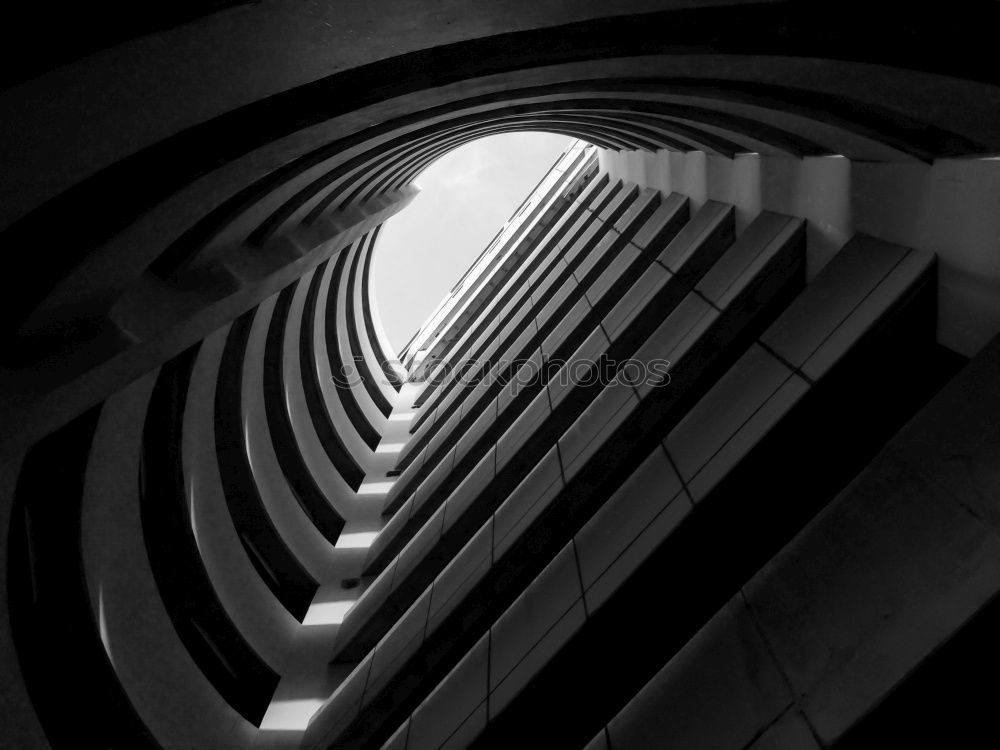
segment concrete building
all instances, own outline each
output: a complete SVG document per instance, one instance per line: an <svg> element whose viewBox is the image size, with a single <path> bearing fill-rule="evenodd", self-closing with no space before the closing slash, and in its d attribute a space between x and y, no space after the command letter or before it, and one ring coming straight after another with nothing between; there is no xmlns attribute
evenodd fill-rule
<svg viewBox="0 0 1000 750"><path fill-rule="evenodd" d="M0 241L4 250L0 379L0 566L0 746L15 748L701 748L750 750L993 745L1000 579L1000 78L993 54L997 4L974 1L876 16L868 3L660 1L261 3L157 5L108 18L93 7L19 9L8 26L0 106ZM369 279L380 227L414 197L413 179L438 157L474 139L519 129L565 133L575 139L396 359L382 330Z"/></svg>

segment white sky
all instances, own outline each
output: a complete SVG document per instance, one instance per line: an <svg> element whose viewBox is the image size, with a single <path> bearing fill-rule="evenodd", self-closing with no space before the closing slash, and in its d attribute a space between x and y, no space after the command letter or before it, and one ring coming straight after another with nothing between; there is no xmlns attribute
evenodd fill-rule
<svg viewBox="0 0 1000 750"><path fill-rule="evenodd" d="M380 234L373 263L371 283L384 327L395 353L399 351L560 155L571 139L562 135L528 132L496 135L475 141L447 154L429 167L415 181L423 190L405 210L388 220Z"/></svg>

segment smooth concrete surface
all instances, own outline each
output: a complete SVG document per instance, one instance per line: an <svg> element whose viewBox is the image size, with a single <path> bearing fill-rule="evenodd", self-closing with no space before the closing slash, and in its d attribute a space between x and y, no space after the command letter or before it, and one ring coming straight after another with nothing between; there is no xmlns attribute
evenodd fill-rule
<svg viewBox="0 0 1000 750"><path fill-rule="evenodd" d="M270 436L263 400L263 357L265 341L273 307L273 300L269 300L259 307L254 319L243 365L242 400L244 435L250 466L264 506L279 535L293 552L301 565L320 583L337 580L342 565L350 565L361 556L355 551L350 550L334 552L334 546L320 533L296 500L281 470Z"/></svg>
<svg viewBox="0 0 1000 750"><path fill-rule="evenodd" d="M337 251L339 234L310 245L259 277L235 284L233 277L220 280L210 277L204 294L189 291L145 273L151 287L133 286L119 301L151 323L141 338L130 330L128 320L116 318L114 309L98 319L101 337L60 343L40 361L21 367L0 367L0 408L10 429L0 435L0 445L6 450L34 441L86 410L151 368L169 359L284 287ZM372 217L363 217L363 225L346 230L346 234L369 232L414 197L409 191L402 198ZM86 300L71 299L59 308L61 316L68 310L86 309ZM88 278L104 278L99 269L83 274ZM57 330L69 324L58 318L53 324ZM163 316L154 312L161 304Z"/></svg>
<svg viewBox="0 0 1000 750"><path fill-rule="evenodd" d="M996 339L890 441L881 454L822 515L745 587L746 596L777 659L799 697L802 710L824 744L834 742L1000 591L1000 542L996 507L1000 438L996 421L985 417L1000 406L1000 340Z"/></svg>
<svg viewBox="0 0 1000 750"><path fill-rule="evenodd" d="M183 456L191 526L206 573L227 614L247 641L268 665L280 674L286 671L292 656L292 643L299 624L274 596L252 565L233 524L219 472L218 461L214 451L205 451L202 446L215 446L214 406L218 368L228 331L228 327L210 337L203 343L191 374L184 425Z"/></svg>
<svg viewBox="0 0 1000 750"><path fill-rule="evenodd" d="M770 676L769 684L778 686L780 699L766 704L764 709L758 712L753 709L754 703L750 701L750 710L743 714L744 721L731 724L692 721L686 722L685 716L674 716L679 746L727 746L743 748L769 731L768 741L778 742L797 735L802 726L794 721L794 716L785 716L790 726L771 729L771 724L779 721L791 707L791 693L777 666L769 662L770 657L754 625L743 613L741 617L742 630L756 637L756 646L749 651L747 674L751 675L748 688L737 681L729 686L733 709L746 710L745 697L754 694L753 680L760 676L753 665L757 663L767 663ZM734 249L716 265L716 272L707 277L700 286L705 295L725 306L740 296L736 291L739 287L748 286L749 276L762 271L758 259L772 257L775 248L787 245L791 237L802 230L801 222L770 213L758 217L752 228L744 232ZM774 339L781 352L787 352L789 341L800 344L801 333L808 328L811 344L796 361L807 360L818 345L821 349L825 340L831 338L830 326L836 327L863 307L858 301L851 284L829 285L826 275L820 275L814 288L801 295L802 304L795 304L787 310L789 320L782 330L788 335ZM654 540L634 538L638 535L625 532L619 542L630 549L605 554L613 558L616 570L600 585L595 585L593 570L588 566L589 589L585 598L591 613L609 600L609 594L626 581L634 570L658 543L655 539L661 539L670 534L691 510L691 502L683 492L683 499L673 499L673 495L680 495L682 486L667 455L661 454L663 467L674 474L674 493L662 498L652 514L663 516L641 532ZM853 246L853 256L845 257L846 265L831 266L830 271L839 273L857 284L858 269L853 267L850 261L856 260L858 255L884 255L889 259L887 268L880 267L866 268L868 288L877 285L887 277L887 269L899 265L901 256L898 248L867 245L862 241ZM458 557L474 567L475 572L469 575L473 586L480 578L479 568L484 564L481 551L483 535L488 534L501 541L503 535L499 526L506 528L507 521L499 522L509 502L518 505L516 491L496 514L492 523L484 527ZM607 517L597 514L592 520L588 533L580 535L581 544L576 545L581 577L584 569L583 561L594 554L591 538L606 526L610 527L620 518L629 514L624 505ZM765 420L780 421L787 410L759 410L759 404L743 404L742 412L731 414L724 408L716 415L718 419L734 420L737 427L745 422ZM717 655L720 651L716 644L705 649L699 656L691 658L690 686L678 688L678 694L687 696L693 694L692 686L703 676L707 654ZM627 483L628 491L622 496L633 501L628 508L643 507L637 505L643 492L651 492L649 480L643 481L641 477ZM752 352L778 368L779 375L768 394L792 373L787 367L767 351L760 349ZM661 747L663 739L656 734L666 731L661 727L645 740L637 739L625 740L622 746ZM467 591L466 584L456 580L456 571L450 567L438 577L445 590L454 590L457 583L460 591ZM471 714L467 717L459 715L449 718L450 726L461 727L462 737L468 737L467 732L479 733L486 730L484 726L474 730L464 722L473 720ZM552 637L557 644L571 637L577 626L567 621L557 637L553 626ZM719 452L717 445L706 448L690 440L685 442L680 436L682 447L689 451L701 449L708 454L714 455ZM887 284L884 296L901 295L905 293L906 285ZM671 714L662 712L662 706L671 700L652 702L650 712L655 719L657 712L670 718ZM737 387L735 395L723 393L719 398L723 402L739 404L740 391ZM910 253L923 261L917 267L925 272L930 261L928 254ZM690 478L691 473L690 461L681 456L682 472ZM531 627L520 629L526 645L532 642ZM915 276L907 271L903 275L910 284L920 281L920 273ZM721 679L725 679L728 671L723 659L722 666L711 671L722 675ZM497 711L505 705L511 698L497 696ZM703 704L710 713L713 709L712 700L693 701L699 705ZM539 671L548 657L536 662L528 671ZM860 327L850 326L855 336L868 329L870 324ZM719 426L710 420L706 428L710 432L719 433ZM494 708L491 695L487 717L492 721ZM734 638L735 643L744 643L748 640L737 632ZM613 507L621 502L621 496L617 495L607 504ZM661 479L652 483L659 491L665 481ZM707 691L712 691L719 687L718 683L704 686ZM830 317L829 305L835 302L834 319ZM537 652L551 654L551 644ZM799 332L798 337L789 332L789 324ZM699 650L697 643L688 647L688 652ZM751 443L761 440L758 435L747 439ZM544 489L544 484L532 488L536 493ZM583 429L580 434L591 435L594 431ZM529 586L528 591L541 580L540 576ZM710 738L717 729L719 734L713 742ZM730 729L734 733L728 737L722 736ZM691 424L697 427L699 420L694 419ZM891 305L887 304L879 308L883 311ZM846 268L846 274L839 271L841 266ZM738 602L740 609L745 610L744 604ZM506 613L498 622L508 618ZM800 319L803 314L809 319Z"/></svg>
<svg viewBox="0 0 1000 750"><path fill-rule="evenodd" d="M834 155L793 159L784 156L753 153L737 154L731 158L699 151L616 152L600 150L601 165L613 176L667 192L676 192L690 197L693 213L711 199L733 205L736 211L736 232L741 234L763 210L800 217L808 221L808 272L810 278L816 275L854 232L850 201L852 165L849 160Z"/></svg>
<svg viewBox="0 0 1000 750"><path fill-rule="evenodd" d="M372 296L370 290L362 284L364 265L370 261L371 255L374 251L374 241L369 234L363 244L362 255L355 277L355 284L352 294L351 304L353 305L358 340L361 348L361 353L371 373L377 387L387 401L394 403L398 393L391 385L382 369L366 327L363 308L364 298ZM389 349L386 356L392 356Z"/></svg>
<svg viewBox="0 0 1000 750"><path fill-rule="evenodd" d="M350 268L355 256L360 250L359 243L354 243L347 250L348 256L336 291L337 297L332 302L336 307L337 342L341 360L347 370L347 375L354 398L368 422L380 434L387 420L363 385L358 372L358 365L354 360L348 332L347 307L354 304L350 283Z"/></svg>
<svg viewBox="0 0 1000 750"><path fill-rule="evenodd" d="M999 398L1000 340L995 340L892 439L878 457L669 662L607 727L613 744L632 748L673 746L727 748L755 748L810 748L831 746L903 681L997 593L1000 546L995 505L1000 436L990 417ZM711 667L726 651L711 643L723 633L741 648L755 643L753 658L723 659L715 670ZM769 674L770 691L752 687ZM761 698L769 692L776 697L764 712ZM942 438L950 450L939 450Z"/></svg>
<svg viewBox="0 0 1000 750"><path fill-rule="evenodd" d="M608 8L566 0L540 8L515 0L500 10L493 5L400 8L381 0L364 9L301 10L284 1L213 15L93 54L0 93L0 110L10 124L2 149L5 246L10 246L9 303L2 316L14 365L9 380L33 406L11 399L4 407L17 435L39 436L217 327L310 267L315 245L296 241L326 223L346 240L386 209L381 200L405 186L431 152L406 150L412 140L431 147L436 136L455 144L464 135L534 128L578 134L606 148L697 151L734 157L756 148L807 159L829 154L897 162L994 153L997 149L996 87L973 42L962 57L919 57L941 39L979 38L995 9L981 4L943 29L932 14L908 12L905 63L884 64L884 37L897 29L876 18L851 26L851 14L812 14L796 4L634 0ZM194 273L194 288L177 288L157 266L175 253ZM70 343L27 334L78 332ZM325 216L303 227L309 201ZM850 30L851 55L827 42L847 36ZM71 393L52 393L82 371ZM48 357L42 366L25 364L34 356ZM58 376L35 393L42 376ZM101 335L82 347L85 331Z"/></svg>
<svg viewBox="0 0 1000 750"><path fill-rule="evenodd" d="M688 748L742 748L792 704L793 696L781 673L770 659L767 649L741 599L737 598L724 607L608 725L608 733L612 746L638 750L669 747Z"/></svg>
<svg viewBox="0 0 1000 750"><path fill-rule="evenodd" d="M402 53L570 21L706 3L635 0L609 9L586 3L490 5L390 8L386 0L344 9L305 9L277 0L125 43L0 94L0 112L19 112L0 154L11 165L1 226L115 163L176 135L200 123L245 122L239 106L268 101L273 116L230 131L235 145L204 166L193 149L187 179L152 186L114 231L65 248L70 270L20 324L61 323L76 302L139 279L111 310L119 338L71 389L44 389L45 409L25 412L26 434L7 437L0 473L0 527L6 530L18 461L15 449L209 332L196 363L184 419L183 468L198 553L227 616L281 679L259 730L238 716L201 674L170 625L144 550L136 481L151 373L115 394L105 405L87 474L84 533L86 585L102 642L140 716L165 747L283 749L388 739L390 747L461 747L492 739L597 615L610 618L615 595L650 555L699 512L712 488L808 391L795 369L816 380L896 303L889 292L877 305L861 301L831 334L831 305L795 308L824 343L804 354L778 335L726 360L727 373L691 364L689 383L713 396L612 493L606 486L579 511L546 516L580 469L620 456L631 424L642 430L650 389L612 384L591 399L549 387L505 417L502 401L456 384L387 386L364 323L361 263L376 247L358 240L407 202L409 178L437 149L481 128L569 127L603 147L574 145L574 169L557 170L429 320L407 360L434 350L452 363L494 354L542 356L539 331L575 332L582 317L555 317L609 264L617 270L636 250L613 257L659 200L687 198L694 225L733 226L738 240L679 307L644 328L636 357L667 356L682 368L695 346L729 346L721 316L753 314L801 260L815 281L858 232L916 249L891 292L901 294L927 270L931 251L941 259L938 341L958 352L975 355L1000 328L996 254L999 161L940 155L970 152L993 136L991 84L881 66L778 55L672 54L674 28L663 27L666 50L583 52L572 61L520 49L510 36L509 57L484 72L457 58L452 79L397 70L398 86L331 96L319 114L265 98ZM595 747L811 748L835 743L1000 590L1000 512L996 508L996 344L898 435L869 468L713 617L700 611L699 631L590 743ZM304 466L347 523L335 544L322 536L299 505L280 467L266 417L261 368L275 297L260 303L241 370L244 443L268 517L297 561L321 583L302 624L294 621L256 574L231 524L213 445L213 403L226 319L302 274L284 331L282 395ZM302 311L318 255L335 250L330 235L346 241L344 273L331 289L332 261L320 285L313 342L323 402L365 478L353 492L332 467L308 414L300 367ZM326 305L333 305L340 357L362 355L392 411L386 418L360 381L350 391L381 438L372 450L350 424L325 351ZM3 709L23 747L47 747L27 701L4 610L0 630ZM192 229L204 231L178 277L203 281L202 293L238 288L239 305L178 293L146 266ZM614 317L577 351L590 358L619 345L625 326ZM398 537L410 543L371 581L364 566ZM721 95L655 83L667 71L676 80L727 81ZM371 643L332 665L347 637L369 625ZM548 424L565 397L580 401L567 430ZM600 172L578 196L568 182L586 172L596 149ZM432 581L389 600L420 564ZM796 97L819 78L829 111ZM657 267L631 287L642 293L672 277ZM124 70L102 100L86 84ZM531 444L524 466L506 468L514 450ZM499 470L515 491L488 495ZM506 433L471 450L503 418ZM769 85L773 100L733 92ZM394 470L407 450L417 457L400 478ZM618 317L634 323L635 299L625 301ZM63 118L87 97L71 133ZM913 90L939 93L914 102Z"/></svg>
<svg viewBox="0 0 1000 750"><path fill-rule="evenodd" d="M565 1L542 6L521 0L513 7L509 4L451 2L431 8L407 7L408 21L386 24L387 19L399 18L400 5L392 0L358 5L304 8L292 0L283 0L212 17L109 49L77 64L54 71L4 93L0 99L1 108L29 116L18 129L18 142L9 141L0 158L6 164L26 166L50 159L68 165L63 173L38 174L18 192L5 193L3 203L10 216L123 156L178 131L236 107L339 70L345 70L388 56L508 30L536 28L573 19L640 12L665 6L663 0L632 0L614 8ZM100 108L88 103L92 92L103 88L109 78L116 81L114 101ZM150 81L165 81L151 101ZM110 137L128 123L119 143ZM141 119L126 116L139 110L146 114ZM198 81L197 89L180 84ZM53 90L62 92L56 100L51 99ZM83 147L96 142L103 148Z"/></svg>
<svg viewBox="0 0 1000 750"><path fill-rule="evenodd" d="M934 252L940 259L938 339L943 345L966 356L975 355L1000 328L1000 251L997 247L1000 219L995 208L1000 198L1000 159L940 159L928 164L913 161L891 162L857 162L835 155L799 159L741 153L732 158L700 152L616 152L600 150L601 165L614 177L689 196L694 210L710 199L735 205L738 234L761 210L770 210L807 219L809 278L813 278L854 233L863 233L911 248Z"/></svg>
<svg viewBox="0 0 1000 750"><path fill-rule="evenodd" d="M364 440L348 415L341 399L343 398L335 384L326 336L327 316L319 313L329 308L331 287L336 263L329 262L317 296L313 343L318 381L330 419L338 428L337 433L355 462L362 467L367 467L373 459L371 449Z"/></svg>
<svg viewBox="0 0 1000 750"><path fill-rule="evenodd" d="M312 276L308 275L300 281L294 294L284 332L282 359L285 404L297 447L309 472L316 482L328 502L345 521L352 520L358 498L326 453L314 428L306 400L299 354L302 322L303 306ZM369 450L366 463L361 464L362 470L366 470L372 455ZM317 305L316 316L320 316L323 312Z"/></svg>
<svg viewBox="0 0 1000 750"><path fill-rule="evenodd" d="M907 246L936 253L939 259L939 311L938 338L941 343L967 356L974 356L1000 329L1000 213L995 209L1000 203L1000 158L983 159L940 159L931 164L879 164L859 163L852 166L852 208L855 230Z"/></svg>
<svg viewBox="0 0 1000 750"><path fill-rule="evenodd" d="M258 730L228 705L204 676L180 640L163 605L146 553L138 500L140 447L145 407L157 375L152 372L105 404L93 445L93 463L88 471L83 500L83 555L91 601L110 658L134 708L156 737L163 738L165 748L195 747L246 748Z"/></svg>

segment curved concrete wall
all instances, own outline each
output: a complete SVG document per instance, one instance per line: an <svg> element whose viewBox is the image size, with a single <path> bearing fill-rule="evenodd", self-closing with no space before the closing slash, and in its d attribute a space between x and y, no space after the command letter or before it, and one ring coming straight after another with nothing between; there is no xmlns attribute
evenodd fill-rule
<svg viewBox="0 0 1000 750"><path fill-rule="evenodd" d="M150 55L149 39L135 40L11 89L0 101L14 134L5 141L9 198L5 245L18 248L41 244L64 249L40 266L35 253L14 251L11 273L23 302L6 312L9 367L31 379L40 372L53 373L58 400L29 395L8 402L13 432L27 443L254 305L378 224L406 198L395 195L434 154L406 147L415 143L455 145L481 129L542 129L573 133L608 148L698 150L731 157L743 151L901 162L992 153L1000 147L989 63L976 43L995 20L996 8L979 3L942 21L929 11L857 23L851 13L817 13L800 3L685 3L645 0L597 12L590 4L569 2L505 13L488 4L464 9L461 22L416 33L421 8L384 13L384 33L300 60L302 47L275 62L274 40L315 33L311 22L283 2L247 10L228 26L210 17L156 36L175 42ZM85 117L59 117L97 77L128 68L102 106L89 100ZM175 106L179 90L186 101L168 116L129 118L119 106L141 93L146 114ZM943 39L960 40L969 54L954 61L927 56ZM226 50L196 86L189 86L192 61ZM381 17L369 10L348 13L365 29ZM155 89L135 83L152 75L173 85ZM885 39L907 40L894 46L892 64L885 63ZM252 49L261 55L245 66L235 59ZM73 137L63 137L61 122L74 122ZM852 39L849 49L829 42L834 39ZM271 34L252 36L272 23Z"/></svg>
<svg viewBox="0 0 1000 750"><path fill-rule="evenodd" d="M909 12L887 19L804 3L631 0L609 7L587 2L370 3L320 8L278 0L215 15L105 49L0 92L5 137L0 144L0 239L7 253L2 299L0 524L8 541L0 641L5 732L28 748L51 741L53 708L33 687L41 675L23 627L32 618L32 533L22 507L51 530L41 499L16 500L20 458L28 448L103 403L93 440L74 457L86 466L79 559L67 559L66 592L87 595L88 616L125 700L115 710L162 747L296 747L319 709L325 724L361 705L354 661L330 664L344 618L364 591L356 622L396 580L370 577L369 547L385 524L406 524L408 561L425 555L424 519L382 513L417 507L415 476L449 487L447 508L469 500L479 473L448 477L447 452L424 467L420 450L396 481L398 445L465 440L451 429L462 419L474 442L494 428L451 389L389 384L378 352L389 355L366 274L379 226L413 198L412 179L435 158L477 137L523 129L572 134L600 148L600 188L578 193L590 174L564 196L599 218L600 236L623 253L632 202L653 209L650 189L687 196L692 214L716 201L732 205L739 251L780 213L801 221L805 255L779 268L761 303L782 310L799 271L815 281L857 232L934 253L940 258L938 342L970 356L999 330L993 201L1000 178L989 155L1000 152L1000 82L990 52L1000 11L990 3ZM594 253L599 234L583 235L583 224L555 229L566 206L538 202L521 234L461 283L424 338L448 362L489 352L491 281L504 277L506 294L543 244L550 253ZM196 543L175 549L204 579L214 621L234 638L212 653L212 631L196 649L161 578L142 511L152 417L183 429L163 459L182 491L166 499ZM217 668L234 654L248 661L228 671L276 675L277 687L253 698L267 708L251 721L231 704ZM591 266L554 264L530 279L565 283L523 303L559 301L595 267L617 269L609 256ZM400 611L371 627L388 638L361 658L380 671L416 616ZM158 375L191 356L190 378L164 381L164 402L180 387L188 389L176 415L149 409ZM417 691L385 715L427 717L435 704ZM336 387L333 364L361 358L367 378ZM332 522L321 525L299 482L310 483ZM456 684L444 660L420 690ZM531 583L520 579L489 606L506 608ZM928 54L947 40L963 42L965 57ZM335 464L330 433L351 463ZM574 238L546 245L549 230ZM499 613L477 621L489 632ZM233 462L247 469L234 485Z"/></svg>
<svg viewBox="0 0 1000 750"><path fill-rule="evenodd" d="M256 730L220 697L181 643L164 608L148 563L139 511L137 476L144 411L156 376L151 374L105 404L94 442L84 497L83 520L84 559L94 612L108 656L137 713L165 749L199 746L246 747Z"/></svg>

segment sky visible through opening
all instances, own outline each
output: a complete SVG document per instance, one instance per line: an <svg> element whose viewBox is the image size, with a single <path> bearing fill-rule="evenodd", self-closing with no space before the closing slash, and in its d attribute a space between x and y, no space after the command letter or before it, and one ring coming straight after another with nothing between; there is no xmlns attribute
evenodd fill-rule
<svg viewBox="0 0 1000 750"><path fill-rule="evenodd" d="M380 233L373 262L372 284L382 323L394 352L398 353L454 284L528 195L572 139L561 135L533 132L496 135L474 141L447 154L425 170L415 181L422 191L409 206L386 223Z"/></svg>

